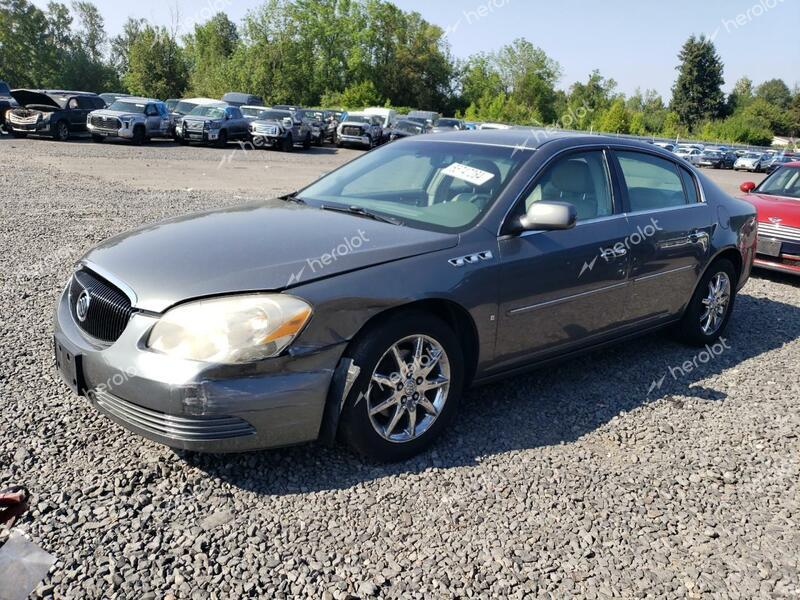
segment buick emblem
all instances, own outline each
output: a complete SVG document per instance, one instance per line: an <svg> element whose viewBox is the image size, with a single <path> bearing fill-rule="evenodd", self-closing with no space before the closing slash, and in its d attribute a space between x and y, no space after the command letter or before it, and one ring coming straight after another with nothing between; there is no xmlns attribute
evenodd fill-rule
<svg viewBox="0 0 800 600"><path fill-rule="evenodd" d="M91 301L91 296L88 290L84 289L79 296L77 300L76 305L75 311L77 317L80 322L84 322L86 320Z"/></svg>
<svg viewBox="0 0 800 600"><path fill-rule="evenodd" d="M772 224L779 225L782 221L782 219L778 217L769 217L769 219L768 219Z"/></svg>

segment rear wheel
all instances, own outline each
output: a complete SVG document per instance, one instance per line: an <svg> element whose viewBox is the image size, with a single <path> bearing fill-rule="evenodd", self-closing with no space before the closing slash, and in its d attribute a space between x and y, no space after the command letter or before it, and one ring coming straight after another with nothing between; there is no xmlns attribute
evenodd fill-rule
<svg viewBox="0 0 800 600"><path fill-rule="evenodd" d="M57 123L55 127L55 131L54 136L56 140L61 141L68 141L70 136L69 127L67 122L62 120Z"/></svg>
<svg viewBox="0 0 800 600"><path fill-rule="evenodd" d="M725 330L729 321L735 301L737 276L733 265L728 259L719 259L710 266L702 278L677 329L678 336L683 341L692 345L703 346L717 340Z"/></svg>
<svg viewBox="0 0 800 600"><path fill-rule="evenodd" d="M348 354L361 370L347 398L341 419L340 438L353 450L365 457L379 461L403 460L420 452L433 443L456 413L462 391L464 375L463 358L457 338L451 328L441 320L426 313L407 312L393 315L379 328L372 329L360 337Z"/></svg>

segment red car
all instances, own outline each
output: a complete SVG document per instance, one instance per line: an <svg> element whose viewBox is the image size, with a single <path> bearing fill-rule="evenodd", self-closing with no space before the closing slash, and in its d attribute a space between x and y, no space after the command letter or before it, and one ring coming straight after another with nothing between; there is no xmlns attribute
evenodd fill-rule
<svg viewBox="0 0 800 600"><path fill-rule="evenodd" d="M743 198L755 205L758 213L758 237L757 254L753 265L768 269L800 275L800 161L786 164L774 172L757 186L752 182L744 182L739 188L748 195Z"/></svg>

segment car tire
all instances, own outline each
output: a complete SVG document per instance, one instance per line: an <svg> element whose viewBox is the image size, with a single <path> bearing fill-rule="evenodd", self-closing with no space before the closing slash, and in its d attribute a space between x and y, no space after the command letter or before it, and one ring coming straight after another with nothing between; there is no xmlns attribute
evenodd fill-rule
<svg viewBox="0 0 800 600"><path fill-rule="evenodd" d="M367 149L370 150L374 148L374 141L371 135L367 135L368 141L367 145Z"/></svg>
<svg viewBox="0 0 800 600"><path fill-rule="evenodd" d="M289 134L281 140L281 150L285 152L292 152L294 149L294 141L292 136L293 135Z"/></svg>
<svg viewBox="0 0 800 600"><path fill-rule="evenodd" d="M419 453L433 443L457 413L464 381L464 361L457 335L445 322L427 313L410 311L396 313L381 323L380 327L372 327L357 337L347 354L361 370L348 394L340 420L339 437L348 447L365 458L381 462L393 462L403 460ZM419 339L422 347L414 362L414 354ZM415 370L402 372L412 365ZM399 366L398 358L404 362L404 367ZM384 385L375 382L381 379Z"/></svg>
<svg viewBox="0 0 800 600"><path fill-rule="evenodd" d="M62 141L63 142L68 141L70 137L69 126L67 122L62 120L57 122L54 128L54 133L53 137L58 141Z"/></svg>
<svg viewBox="0 0 800 600"><path fill-rule="evenodd" d="M103 143L105 140L104 136L100 135L94 134L91 137L92 141L96 143Z"/></svg>
<svg viewBox="0 0 800 600"><path fill-rule="evenodd" d="M214 144L218 148L226 148L228 141L228 135L226 130L221 130L218 135L218 137Z"/></svg>
<svg viewBox="0 0 800 600"><path fill-rule="evenodd" d="M140 125L134 126L133 132L132 143L138 146L143 144L146 137L146 133L144 127Z"/></svg>
<svg viewBox="0 0 800 600"><path fill-rule="evenodd" d="M24 139L26 138L28 134L24 132L19 132L12 129L11 131L11 135L16 138L19 139Z"/></svg>
<svg viewBox="0 0 800 600"><path fill-rule="evenodd" d="M733 265L728 259L718 259L711 264L701 279L676 330L679 339L688 344L701 347L715 342L725 331L734 307L736 295L737 274Z"/></svg>
<svg viewBox="0 0 800 600"><path fill-rule="evenodd" d="M312 142L311 134L308 134L304 140L302 146L304 150L308 150L311 148Z"/></svg>

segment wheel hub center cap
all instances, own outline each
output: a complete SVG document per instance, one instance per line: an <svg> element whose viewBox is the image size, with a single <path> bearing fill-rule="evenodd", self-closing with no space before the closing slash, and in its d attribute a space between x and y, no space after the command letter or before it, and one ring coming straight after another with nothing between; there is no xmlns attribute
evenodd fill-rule
<svg viewBox="0 0 800 600"><path fill-rule="evenodd" d="M405 395L409 396L413 396L416 392L417 388L416 384L413 378L406 379L404 386L404 391Z"/></svg>

